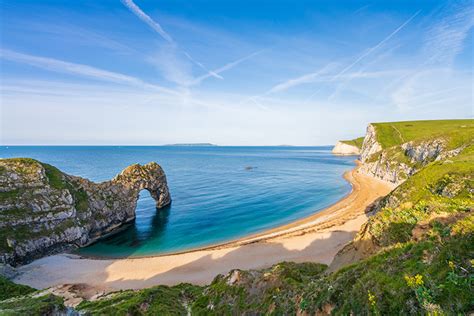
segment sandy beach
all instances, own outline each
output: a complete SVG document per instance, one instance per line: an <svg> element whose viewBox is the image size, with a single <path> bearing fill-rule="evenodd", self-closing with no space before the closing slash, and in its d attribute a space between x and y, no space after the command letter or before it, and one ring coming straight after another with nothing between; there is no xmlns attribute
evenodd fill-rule
<svg viewBox="0 0 474 316"><path fill-rule="evenodd" d="M254 269L266 267L282 261L304 262L309 261L329 264L337 252L354 237L361 225L368 220L367 208L376 200L390 192L394 188L386 183L360 173L355 168L344 175L345 179L352 184L352 192L335 204L309 217L261 234L250 236L228 243L176 254L142 258L102 259L91 259L69 254L60 254L43 258L17 269L19 273L13 281L37 288L45 288L67 284L79 284L91 295L122 289L138 289L160 284L173 285L185 282L202 285L210 283L216 275L226 273L232 269Z"/></svg>

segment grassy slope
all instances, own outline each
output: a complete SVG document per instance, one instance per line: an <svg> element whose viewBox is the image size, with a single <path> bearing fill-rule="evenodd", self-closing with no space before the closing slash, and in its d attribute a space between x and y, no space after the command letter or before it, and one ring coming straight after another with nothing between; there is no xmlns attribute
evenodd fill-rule
<svg viewBox="0 0 474 316"><path fill-rule="evenodd" d="M362 144L363 144L364 137L360 137L355 139L349 140L342 140L341 142L346 144L349 145L354 146L360 149L362 148Z"/></svg>
<svg viewBox="0 0 474 316"><path fill-rule="evenodd" d="M474 119L466 120L443 120L421 121L394 122L384 123L372 123L375 127L378 141L384 149L403 144L404 142L426 140L438 138L445 138L448 142L448 149L456 148L469 141L471 141L474 134Z"/></svg>
<svg viewBox="0 0 474 316"><path fill-rule="evenodd" d="M22 285L16 284L0 276L0 315L29 315L33 316L48 315L52 315L56 312L65 312L66 310L62 299L51 294L42 293L30 287Z"/></svg>

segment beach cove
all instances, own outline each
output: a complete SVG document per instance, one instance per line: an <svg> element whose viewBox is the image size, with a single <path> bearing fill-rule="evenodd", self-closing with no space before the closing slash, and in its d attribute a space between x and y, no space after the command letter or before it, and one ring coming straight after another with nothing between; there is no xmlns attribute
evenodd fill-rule
<svg viewBox="0 0 474 316"><path fill-rule="evenodd" d="M360 173L355 168L343 176L352 184L351 193L333 205L311 216L260 234L246 237L227 243L176 254L138 258L108 259L94 259L68 254L62 254L46 257L35 261L18 269L19 274L13 281L39 288L60 286L57 291L72 284L81 285L83 298L88 298L105 293L122 289L139 289L159 284L174 285L184 282L196 284L209 284L218 273L226 273L233 269L252 269L265 267L283 261L305 262L309 261L330 264L336 253L352 240L363 223L365 223L370 215L366 211L373 202L389 193L393 187L389 184Z"/></svg>

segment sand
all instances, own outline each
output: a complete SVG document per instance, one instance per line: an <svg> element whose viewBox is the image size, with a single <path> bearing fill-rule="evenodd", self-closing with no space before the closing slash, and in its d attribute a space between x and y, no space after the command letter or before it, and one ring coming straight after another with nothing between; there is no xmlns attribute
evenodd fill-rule
<svg viewBox="0 0 474 316"><path fill-rule="evenodd" d="M138 289L160 284L173 285L185 282L201 285L210 283L217 274L224 274L235 268L244 269L255 269L267 267L282 261L304 262L309 261L329 264L338 251L353 238L363 223L367 221L369 215L368 208L373 202L389 193L394 188L386 183L360 173L355 169L343 175L352 185L351 193L332 206L305 219L257 235L249 236L233 242L176 254L141 258L106 259L91 259L69 254L59 254L37 260L18 269L19 274L13 281L40 289L67 284L78 284L87 290L89 298L95 294L124 289Z"/></svg>

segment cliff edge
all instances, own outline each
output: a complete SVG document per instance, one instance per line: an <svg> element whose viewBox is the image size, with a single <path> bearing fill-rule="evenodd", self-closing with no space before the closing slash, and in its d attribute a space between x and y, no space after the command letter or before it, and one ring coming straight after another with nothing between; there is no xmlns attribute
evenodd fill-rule
<svg viewBox="0 0 474 316"><path fill-rule="evenodd" d="M164 171L158 164L153 162L144 165L132 164L111 180L100 183L95 183L86 179L66 174L52 166L29 158L0 159L0 262L15 265L25 263L46 255L71 248L84 246L89 244L135 218L135 211L139 193L143 189L148 190L156 202L156 207L161 208L170 204L171 200Z"/></svg>

